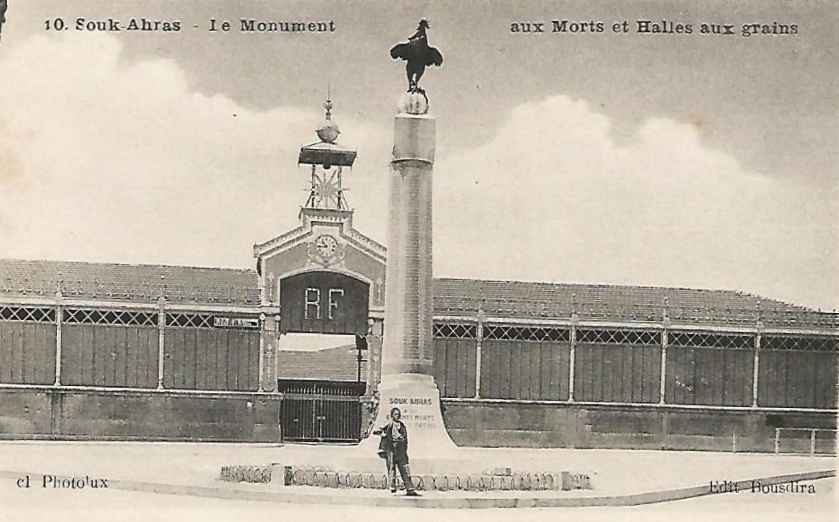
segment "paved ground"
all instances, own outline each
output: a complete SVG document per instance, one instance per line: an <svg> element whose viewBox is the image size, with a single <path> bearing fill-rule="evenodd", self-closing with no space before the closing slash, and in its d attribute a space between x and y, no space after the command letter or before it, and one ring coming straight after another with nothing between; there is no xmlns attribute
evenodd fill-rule
<svg viewBox="0 0 839 522"><path fill-rule="evenodd" d="M368 509L350 506L306 506L122 492L65 491L33 490L22 493L7 487L0 488L0 517L1 521L53 522L57 520L64 522L148 522L159 521L198 522L248 520L301 520L306 522L352 520L371 522L393 522L427 521L429 517L446 522L505 522L510 521L555 522L570 517L575 521L615 521L673 522L677 520L707 520L809 522L836 521L835 482L832 478L814 482L818 493L813 496L792 496L739 494L708 497L662 504L625 508L593 508L493 510L408 510L397 508L382 508Z"/></svg>
<svg viewBox="0 0 839 522"><path fill-rule="evenodd" d="M14 470L61 474L93 474L117 479L197 485L216 485L221 465L228 464L265 464L273 462L335 462L348 448L335 445L201 444L180 443L22 442L0 442L0 470ZM486 463L487 467L502 465L512 466L514 470L545 471L568 470L591 473L597 494L627 494L700 485L712 480L739 480L757 477L837 468L836 459L829 457L782 456L763 454L741 454L701 452L541 449L488 449L464 448L465 458Z"/></svg>
<svg viewBox="0 0 839 522"><path fill-rule="evenodd" d="M203 521L239 519L243 516L298 516L307 521L346 519L372 521L434 516L440 520L493 522L510 520L556 521L559 513L567 514L568 509L482 510L469 511L413 510L343 506L306 506L87 489L79 491L34 488L18 489L13 479L0 479L0 522L21 520L104 521L199 520ZM343 448L297 445L280 448L275 445L148 443L64 443L0 442L0 470L99 476L108 478L167 483L218 486L219 465L234 463L264 463L292 458L305 460L315 453L327 457ZM504 450L474 451L473 456L493 461L507 460L522 466L590 470L596 473L596 494L625 494L705 484L710 480L734 480L796 472L836 468L836 459L746 454L601 450ZM612 521L618 512L621 519L672 520L672 516L718 520L835 520L837 513L835 479L815 481L816 495L737 493L631 508L572 508L574 519ZM362 492L343 490L339 494L358 494ZM364 495L390 495L367 491ZM317 488L299 488L321 493Z"/></svg>

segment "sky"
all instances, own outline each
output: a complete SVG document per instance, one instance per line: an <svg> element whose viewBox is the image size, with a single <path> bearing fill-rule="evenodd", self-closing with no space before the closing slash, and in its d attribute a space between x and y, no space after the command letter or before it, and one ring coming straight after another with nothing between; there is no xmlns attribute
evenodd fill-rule
<svg viewBox="0 0 839 522"><path fill-rule="evenodd" d="M829 2L619 2L292 2L11 0L0 42L0 257L235 267L253 267L252 246L293 228L306 195L307 173L296 165L298 147L316 140L313 131L322 118L321 103L330 92L343 144L358 149L358 160L346 180L357 230L386 244L388 162L396 101L405 87L403 66L388 57L388 48L411 35L420 17L431 20L430 42L444 53L445 63L422 78L439 128L434 177L434 268L436 276L733 289L827 310L839 308L839 207L837 11ZM132 16L183 22L178 33L97 32L75 31L75 19L127 21ZM335 33L241 34L239 18L284 21L335 21ZM511 23L563 21L604 21L604 33L512 34ZM692 35L634 33L637 19L692 24ZM797 24L797 35L740 35L743 23ZM734 36L699 35L698 23L734 24ZM229 33L207 31L211 18L233 22ZM47 20L64 19L70 30L45 31ZM611 32L612 22L629 20L629 34Z"/></svg>

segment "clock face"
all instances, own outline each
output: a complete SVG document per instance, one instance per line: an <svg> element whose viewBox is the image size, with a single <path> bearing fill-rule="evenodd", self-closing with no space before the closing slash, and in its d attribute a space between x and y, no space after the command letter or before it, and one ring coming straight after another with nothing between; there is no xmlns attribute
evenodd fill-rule
<svg viewBox="0 0 839 522"><path fill-rule="evenodd" d="M320 235L315 241L315 247L319 255L323 257L330 257L334 255L338 246L337 240L332 235Z"/></svg>

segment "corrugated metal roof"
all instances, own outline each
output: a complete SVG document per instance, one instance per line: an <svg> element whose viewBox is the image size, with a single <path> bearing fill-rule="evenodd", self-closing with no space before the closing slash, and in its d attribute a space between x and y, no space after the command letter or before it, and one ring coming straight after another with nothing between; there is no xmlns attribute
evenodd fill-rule
<svg viewBox="0 0 839 522"><path fill-rule="evenodd" d="M126 264L33 260L0 259L0 295L15 295L54 296L60 285L63 296L72 298L121 300L133 302L155 302L161 295L171 302L181 303L259 305L258 276L254 270L161 265Z"/></svg>
<svg viewBox="0 0 839 522"><path fill-rule="evenodd" d="M836 325L836 314L821 314L811 309L738 291L620 285L566 284L493 280L435 279L435 313L454 315L475 313L480 307L488 316L563 318L575 313L582 319L661 322L666 307L668 317L674 320L728 324L754 324L759 318L782 321L833 321Z"/></svg>
<svg viewBox="0 0 839 522"><path fill-rule="evenodd" d="M759 315L766 324L839 327L839 316L834 313L823 313L804 307L737 291L637 286L551 283L437 278L434 282L434 310L437 315L474 315L480 308L488 316L511 318L570 318L574 311L581 320L661 322L665 308L672 321L715 324L755 324ZM169 302L250 306L259 304L258 276L254 270L160 265L143 265L33 260L0 259L0 295L23 296L53 296L60 284L64 297L152 303L163 294Z"/></svg>

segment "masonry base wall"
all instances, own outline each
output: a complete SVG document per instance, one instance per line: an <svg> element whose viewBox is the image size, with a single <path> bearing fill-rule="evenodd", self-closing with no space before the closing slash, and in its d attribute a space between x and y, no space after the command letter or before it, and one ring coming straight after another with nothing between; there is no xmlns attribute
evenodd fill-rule
<svg viewBox="0 0 839 522"><path fill-rule="evenodd" d="M82 391L63 389L19 390L0 390L0 438L11 439L142 440L276 442L280 440L279 416L280 396L217 393L181 394L170 392L118 391Z"/></svg>
<svg viewBox="0 0 839 522"><path fill-rule="evenodd" d="M633 449L702 450L717 451L774 452L775 427L836 428L837 419L834 413L793 413L703 410L628 406L598 406L566 404L541 404L444 401L444 419L449 433L456 444L463 446L498 447L618 448ZM784 450L809 451L809 432L785 434ZM833 433L819 434L817 451L826 452L833 449Z"/></svg>
<svg viewBox="0 0 839 522"><path fill-rule="evenodd" d="M774 452L775 427L837 428L837 416L831 412L793 413L758 411L728 411L605 405L499 403L444 400L444 421L453 440L460 446L658 449L763 452ZM282 395L206 393L185 394L167 391L115 391L56 389L45 388L0 390L0 439L224 441L237 442L280 442L279 417ZM809 432L785 434L783 451L809 452ZM833 450L833 433L819 434L817 452Z"/></svg>

